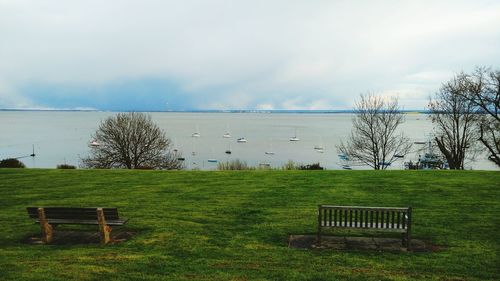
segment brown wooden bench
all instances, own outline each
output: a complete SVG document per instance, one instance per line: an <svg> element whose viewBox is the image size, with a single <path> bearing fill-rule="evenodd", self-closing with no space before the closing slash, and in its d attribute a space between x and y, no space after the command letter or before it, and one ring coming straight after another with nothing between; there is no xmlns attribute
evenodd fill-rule
<svg viewBox="0 0 500 281"><path fill-rule="evenodd" d="M63 224L84 225L98 225L101 236L101 241L104 245L110 241L111 226L123 226L128 220L119 217L117 208L95 208L53 207L28 207L27 211L30 218L35 219L35 222L40 224L42 232L42 238L45 243L49 243L52 241L54 229L57 225Z"/></svg>
<svg viewBox="0 0 500 281"><path fill-rule="evenodd" d="M411 233L412 211L411 207L400 208L382 207L339 206L325 205L319 205L318 210L318 226L317 241L321 244L321 232L322 228L337 228L366 230L383 231L402 233L402 241L407 250L410 250Z"/></svg>

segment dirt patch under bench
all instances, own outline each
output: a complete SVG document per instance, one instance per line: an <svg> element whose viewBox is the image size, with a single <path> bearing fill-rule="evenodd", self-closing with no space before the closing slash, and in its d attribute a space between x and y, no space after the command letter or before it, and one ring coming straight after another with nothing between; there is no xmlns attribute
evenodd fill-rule
<svg viewBox="0 0 500 281"><path fill-rule="evenodd" d="M51 245L61 245L84 244L100 244L100 232L84 231L75 231L65 230L63 231L55 231ZM125 231L117 231L111 233L109 245L110 244L122 243L132 238L137 232ZM30 235L22 240L23 243L32 244L43 244L42 237L41 239L40 233Z"/></svg>
<svg viewBox="0 0 500 281"><path fill-rule="evenodd" d="M402 244L401 239L391 238L361 237L335 236L321 236L321 243L317 243L315 235L289 235L289 248L328 250L353 250L376 251L399 252L405 252L408 250ZM441 250L443 247L431 244L418 239L411 239L411 251L416 252L433 252Z"/></svg>

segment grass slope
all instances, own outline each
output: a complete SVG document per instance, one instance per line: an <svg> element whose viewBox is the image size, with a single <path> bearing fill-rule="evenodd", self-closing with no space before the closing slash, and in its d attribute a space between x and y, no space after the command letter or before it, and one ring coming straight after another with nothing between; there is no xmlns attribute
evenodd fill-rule
<svg viewBox="0 0 500 281"><path fill-rule="evenodd" d="M107 279L160 280L499 280L499 258L500 173L480 171L290 171L164 172L158 171L1 169L0 177L0 280L103 280ZM447 247L444 251L429 253L389 253L298 250L287 248L287 234L314 233L316 228L316 206L321 203L376 206L414 206L414 237ZM125 243L105 246L95 245L27 245L20 242L27 235L39 232L39 227L27 218L25 206L117 206L124 217L132 218L126 229L138 231L138 235Z"/></svg>

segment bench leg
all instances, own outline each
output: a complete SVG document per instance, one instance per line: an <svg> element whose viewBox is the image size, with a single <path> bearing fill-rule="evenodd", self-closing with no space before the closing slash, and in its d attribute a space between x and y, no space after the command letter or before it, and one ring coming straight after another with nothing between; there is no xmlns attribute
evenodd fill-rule
<svg viewBox="0 0 500 281"><path fill-rule="evenodd" d="M107 244L110 240L110 234L112 230L112 228L106 224L104 213L102 208L98 208L97 211L97 217L99 225L100 234L101 238L101 244Z"/></svg>
<svg viewBox="0 0 500 281"><path fill-rule="evenodd" d="M322 222L321 215L321 205L318 210L318 222L317 239L317 244L320 245L321 243L321 220Z"/></svg>
<svg viewBox="0 0 500 281"><path fill-rule="evenodd" d="M51 243L53 239L53 228L47 221L45 213L44 208L38 208L38 214L42 235L42 239L44 243Z"/></svg>
<svg viewBox="0 0 500 281"><path fill-rule="evenodd" d="M406 234L406 245L407 251L411 251L411 235L409 230Z"/></svg>
<svg viewBox="0 0 500 281"><path fill-rule="evenodd" d="M321 244L321 229L322 228L318 227L317 238L317 243L318 245Z"/></svg>

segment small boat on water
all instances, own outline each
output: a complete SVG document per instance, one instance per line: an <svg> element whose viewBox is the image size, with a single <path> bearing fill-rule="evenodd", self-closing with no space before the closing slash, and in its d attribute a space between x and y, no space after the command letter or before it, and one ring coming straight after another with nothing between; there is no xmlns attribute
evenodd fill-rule
<svg viewBox="0 0 500 281"><path fill-rule="evenodd" d="M314 146L314 150L319 153L324 153L324 151L323 140L321 136L319 138L319 144L318 144Z"/></svg>
<svg viewBox="0 0 500 281"><path fill-rule="evenodd" d="M232 137L229 131L229 127L226 123L226 131L223 136L223 138L230 138Z"/></svg>
<svg viewBox="0 0 500 281"><path fill-rule="evenodd" d="M351 169L353 168L348 165L343 165L342 168L346 170L353 170Z"/></svg>
<svg viewBox="0 0 500 281"><path fill-rule="evenodd" d="M98 140L93 140L90 144L90 146L96 147L101 145L96 141Z"/></svg>
<svg viewBox="0 0 500 281"><path fill-rule="evenodd" d="M239 143L246 143L247 142L246 138L242 137L243 138L238 138L237 141Z"/></svg>
<svg viewBox="0 0 500 281"><path fill-rule="evenodd" d="M196 126L196 130L192 135L192 137L197 138L201 137L201 133L200 135L198 126Z"/></svg>
<svg viewBox="0 0 500 281"><path fill-rule="evenodd" d="M211 163L216 163L219 161L216 159L208 159L207 161Z"/></svg>
<svg viewBox="0 0 500 281"><path fill-rule="evenodd" d="M32 149L32 154L30 154L31 157L35 157L36 156L34 148L34 143L32 146L33 151Z"/></svg>
<svg viewBox="0 0 500 281"><path fill-rule="evenodd" d="M275 153L273 149L273 145L272 138L270 140L270 146L268 151L265 151L265 154L268 155L274 155Z"/></svg>
<svg viewBox="0 0 500 281"><path fill-rule="evenodd" d="M184 157L180 157L176 159L179 161L185 161L185 158Z"/></svg>
<svg viewBox="0 0 500 281"><path fill-rule="evenodd" d="M339 154L338 157L342 160L349 161L349 157L347 155L343 154Z"/></svg>
<svg viewBox="0 0 500 281"><path fill-rule="evenodd" d="M320 145L316 145L314 148L314 150L318 152L319 153L324 153L324 147Z"/></svg>
<svg viewBox="0 0 500 281"><path fill-rule="evenodd" d="M295 133L294 136L289 139L291 141L300 141L300 140L297 136L297 129L295 129Z"/></svg>

